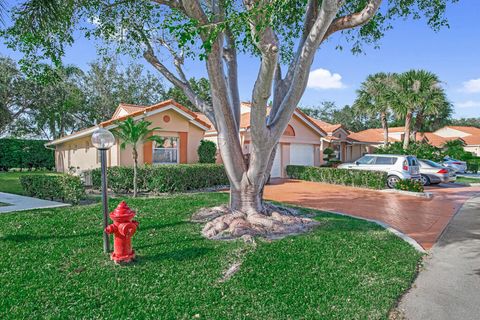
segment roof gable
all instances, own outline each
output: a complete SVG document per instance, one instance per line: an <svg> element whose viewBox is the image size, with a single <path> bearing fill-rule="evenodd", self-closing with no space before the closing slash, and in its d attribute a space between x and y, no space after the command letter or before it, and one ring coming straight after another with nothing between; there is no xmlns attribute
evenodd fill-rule
<svg viewBox="0 0 480 320"><path fill-rule="evenodd" d="M125 119L133 117L134 118L141 118L167 110L172 109L188 119L194 124L206 131L211 128L210 124L201 119L198 114L192 111L173 100L170 99L157 104L146 107L130 105L126 109L123 105L121 109L127 111L127 114L123 115L118 114L116 118L112 117L112 119L100 123L100 126L105 127L109 127L114 126L116 122L125 120Z"/></svg>

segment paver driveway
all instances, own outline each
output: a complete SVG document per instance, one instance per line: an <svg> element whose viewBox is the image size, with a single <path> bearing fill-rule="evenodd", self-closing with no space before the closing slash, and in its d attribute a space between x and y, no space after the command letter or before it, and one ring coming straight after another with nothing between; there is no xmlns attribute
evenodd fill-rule
<svg viewBox="0 0 480 320"><path fill-rule="evenodd" d="M284 202L295 205L329 211L339 212L364 218L378 220L387 224L416 240L425 249L430 249L443 231L452 217L456 213L466 200L477 194L480 194L480 187L465 187L454 185L443 185L426 188L434 194L433 198L428 199L392 193L312 182L295 180L279 180L265 187L264 195L266 199Z"/></svg>

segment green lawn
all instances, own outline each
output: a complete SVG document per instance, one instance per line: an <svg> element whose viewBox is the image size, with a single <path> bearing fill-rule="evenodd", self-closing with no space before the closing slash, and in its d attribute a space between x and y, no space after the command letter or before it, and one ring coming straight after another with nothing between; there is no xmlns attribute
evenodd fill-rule
<svg viewBox="0 0 480 320"><path fill-rule="evenodd" d="M24 171L21 172L0 172L0 192L3 192L23 195L24 193L20 184L19 177L26 174L43 174L52 175L57 174L53 172L31 171L32 172Z"/></svg>
<svg viewBox="0 0 480 320"><path fill-rule="evenodd" d="M128 199L129 206L138 210L139 231L133 239L139 260L128 266L116 266L102 254L101 219L100 206L95 205L6 214L0 216L0 318L111 319L120 318L190 319L385 319L398 298L411 284L421 255L405 242L375 224L346 217L318 212L317 219L323 223L311 233L270 242L258 239L256 248L241 241L224 242L207 240L200 236L201 225L188 222L189 215L200 207L217 205L227 201L227 195L219 193L170 196L166 198ZM244 261L238 273L226 282L219 282L223 272L239 256L244 256ZM118 201L111 201L112 208Z"/></svg>
<svg viewBox="0 0 480 320"><path fill-rule="evenodd" d="M457 177L456 182L459 183L480 183L480 179L478 178L462 177Z"/></svg>

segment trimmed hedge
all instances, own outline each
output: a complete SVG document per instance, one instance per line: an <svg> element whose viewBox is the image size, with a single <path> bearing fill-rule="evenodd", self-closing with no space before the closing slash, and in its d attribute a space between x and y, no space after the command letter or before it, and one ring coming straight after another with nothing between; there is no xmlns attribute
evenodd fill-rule
<svg viewBox="0 0 480 320"><path fill-rule="evenodd" d="M479 171L480 163L480 158L476 157L471 159L470 159L466 161L467 163L467 171L469 172L476 173Z"/></svg>
<svg viewBox="0 0 480 320"><path fill-rule="evenodd" d="M399 181L395 184L395 189L400 190L414 192L424 192L424 187L420 181L412 180L408 179L404 179Z"/></svg>
<svg viewBox="0 0 480 320"><path fill-rule="evenodd" d="M161 193L170 192L183 192L191 190L195 190L222 185L228 185L229 181L223 165L215 164L178 164L174 165L149 165L138 168L138 191ZM116 193L127 193L133 190L133 167L112 167L107 169L107 179L108 187ZM101 188L101 173L100 169L91 170L92 186L97 189Z"/></svg>
<svg viewBox="0 0 480 320"><path fill-rule="evenodd" d="M23 189L27 195L43 199L58 200L69 203L76 204L85 197L85 190L83 184L78 176L68 175L49 175L28 174L20 176L20 182Z"/></svg>
<svg viewBox="0 0 480 320"><path fill-rule="evenodd" d="M51 169L55 166L54 151L45 148L44 144L49 141L41 140L35 140L13 139L0 139L0 170L8 170L14 168L26 168L30 169L35 168L42 168Z"/></svg>
<svg viewBox="0 0 480 320"><path fill-rule="evenodd" d="M353 170L332 168L308 166L288 165L286 171L289 178L309 181L320 182L343 185L357 187L364 187L374 189L384 189L387 184L387 172L373 171Z"/></svg>

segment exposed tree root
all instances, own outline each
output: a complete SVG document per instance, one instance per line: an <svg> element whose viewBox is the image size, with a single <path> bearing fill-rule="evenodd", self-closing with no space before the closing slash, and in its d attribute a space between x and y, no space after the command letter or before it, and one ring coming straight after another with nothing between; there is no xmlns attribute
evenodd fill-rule
<svg viewBox="0 0 480 320"><path fill-rule="evenodd" d="M207 222L201 233L207 238L212 239L226 240L242 237L262 236L266 238L273 239L282 238L289 235L303 233L311 230L314 226L319 225L317 221L307 218L298 216L294 210L278 207L271 204L265 204L265 208L263 213L258 213L248 214L237 211L231 211L227 206L223 206L211 208L205 208L200 210L192 217L192 221L201 222Z"/></svg>
<svg viewBox="0 0 480 320"><path fill-rule="evenodd" d="M233 252L233 259L227 259L228 268L223 272L222 277L218 280L220 283L225 282L229 280L239 271L242 264L246 256L250 253L256 250L256 244L255 239L245 234L242 238L246 245L238 249Z"/></svg>

